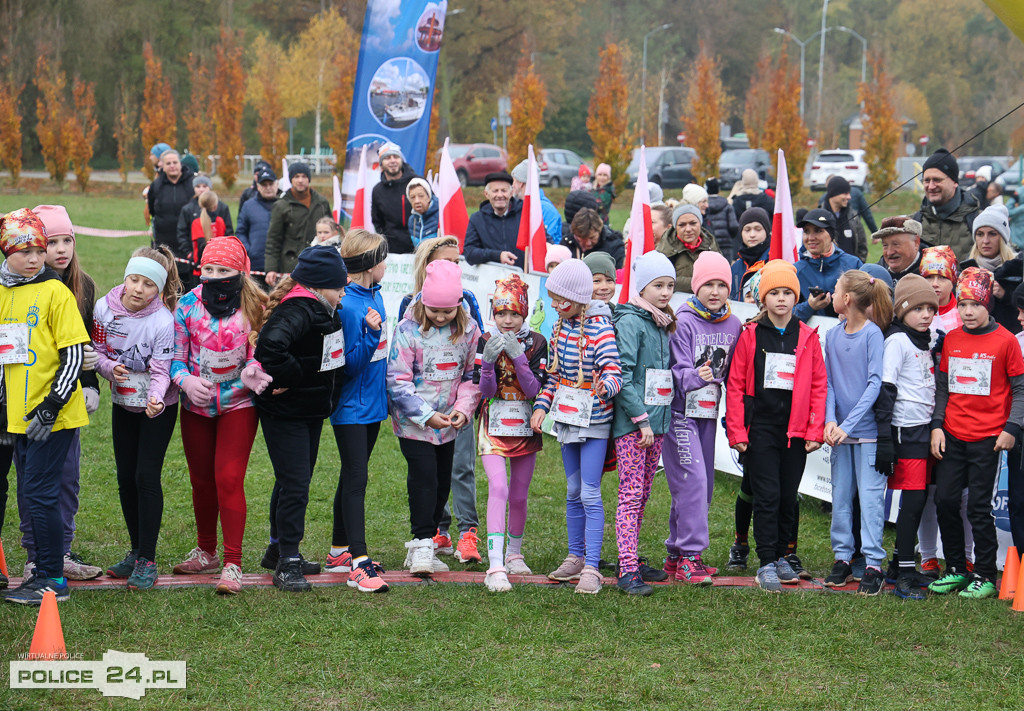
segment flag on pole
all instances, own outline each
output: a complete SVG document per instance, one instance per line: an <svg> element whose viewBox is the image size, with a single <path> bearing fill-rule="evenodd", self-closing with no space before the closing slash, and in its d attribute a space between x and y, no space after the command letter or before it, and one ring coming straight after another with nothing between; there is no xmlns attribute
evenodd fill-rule
<svg viewBox="0 0 1024 711"><path fill-rule="evenodd" d="M371 192L367 175L366 156L367 147L364 143L361 149L359 167L357 173L357 182L350 228L354 229L358 228L373 231L371 216Z"/></svg>
<svg viewBox="0 0 1024 711"><path fill-rule="evenodd" d="M466 231L468 226L469 218L461 185L452 160L449 153L449 140L447 137L442 148L438 174L435 176L436 182L435 194L437 195L439 204L439 215L438 236L453 236L458 239L460 253L463 251Z"/></svg>
<svg viewBox="0 0 1024 711"><path fill-rule="evenodd" d="M783 259L795 265L799 259L799 248L801 244L794 222L794 217L786 162L783 150L779 149L778 156L777 183L770 249L770 259Z"/></svg>
<svg viewBox="0 0 1024 711"><path fill-rule="evenodd" d="M632 281L632 266L636 258L654 249L654 240L645 152L645 146L640 146L638 169L629 222L629 235L626 247L622 286L619 297L619 303L627 303L631 297L638 293L635 285Z"/></svg>
<svg viewBox="0 0 1024 711"><path fill-rule="evenodd" d="M342 212L342 196L340 182L336 173L333 177L333 203L332 212L334 221L340 224Z"/></svg>
<svg viewBox="0 0 1024 711"><path fill-rule="evenodd" d="M288 173L288 164L286 158L282 158L282 172L279 181L279 189L283 192L291 189L290 179Z"/></svg>
<svg viewBox="0 0 1024 711"><path fill-rule="evenodd" d="M533 272L545 273L547 242L542 217L542 209L540 199L539 173L532 144L528 146L528 172L523 206L521 214L516 247L525 253L523 268L526 273Z"/></svg>

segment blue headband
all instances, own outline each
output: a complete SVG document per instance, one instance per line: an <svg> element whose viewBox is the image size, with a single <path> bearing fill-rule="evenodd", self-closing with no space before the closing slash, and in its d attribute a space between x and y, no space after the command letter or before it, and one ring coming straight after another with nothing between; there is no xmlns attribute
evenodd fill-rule
<svg viewBox="0 0 1024 711"><path fill-rule="evenodd" d="M125 278L132 274L139 275L149 279L158 285L158 290L162 292L166 283L168 275L167 269L161 264L153 259L145 257L132 257L127 264L124 273Z"/></svg>

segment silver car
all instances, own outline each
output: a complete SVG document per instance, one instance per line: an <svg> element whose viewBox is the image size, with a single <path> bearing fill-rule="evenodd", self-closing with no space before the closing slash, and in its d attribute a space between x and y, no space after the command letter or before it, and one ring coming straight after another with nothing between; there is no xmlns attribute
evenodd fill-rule
<svg viewBox="0 0 1024 711"><path fill-rule="evenodd" d="M571 150L567 149L550 148L541 150L539 161L539 181L541 186L556 188L570 185L572 179L578 176L579 166L584 163L583 159Z"/></svg>

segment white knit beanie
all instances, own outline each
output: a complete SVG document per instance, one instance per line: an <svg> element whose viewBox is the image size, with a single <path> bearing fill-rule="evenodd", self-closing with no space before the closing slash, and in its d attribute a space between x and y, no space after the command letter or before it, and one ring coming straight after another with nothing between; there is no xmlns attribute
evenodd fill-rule
<svg viewBox="0 0 1024 711"><path fill-rule="evenodd" d="M682 191L682 202L686 204L698 205L700 202L708 199L708 193L702 186L692 183L685 186Z"/></svg>
<svg viewBox="0 0 1024 711"><path fill-rule="evenodd" d="M662 277L676 278L676 271L668 257L660 252L656 251L651 251L642 255L635 260L633 266L633 284L638 292L642 291L645 287L655 280Z"/></svg>
<svg viewBox="0 0 1024 711"><path fill-rule="evenodd" d="M1010 231L1008 210L1006 206L1002 204L992 204L984 210L975 218L972 229L976 235L978 228L985 226L990 227L998 232L1006 243L1010 243Z"/></svg>

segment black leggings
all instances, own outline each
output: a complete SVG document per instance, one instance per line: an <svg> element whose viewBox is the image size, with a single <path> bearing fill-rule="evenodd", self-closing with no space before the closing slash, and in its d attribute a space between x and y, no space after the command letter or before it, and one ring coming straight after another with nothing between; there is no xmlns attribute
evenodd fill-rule
<svg viewBox="0 0 1024 711"><path fill-rule="evenodd" d="M319 419L304 420L279 417L260 410L259 416L269 456L274 470L275 484L271 499L271 537L277 538L281 558L297 556L300 543L304 535L304 522L309 495L310 482L316 463L323 420Z"/></svg>
<svg viewBox="0 0 1024 711"><path fill-rule="evenodd" d="M918 530L927 498L927 490L902 490L896 526L896 552L900 567L913 569L915 565L915 546Z"/></svg>
<svg viewBox="0 0 1024 711"><path fill-rule="evenodd" d="M140 557L155 561L155 549L160 529L163 509L163 493L160 479L165 455L177 421L178 403L167 406L156 418L150 418L144 413L131 412L118 405L112 405L111 426L120 502L133 550L137 550Z"/></svg>
<svg viewBox="0 0 1024 711"><path fill-rule="evenodd" d="M367 548L365 532L365 495L368 479L368 462L379 434L380 422L366 424L352 424L334 425L333 429L341 462L339 481L334 500L334 521L331 545L337 547L348 545L352 557L367 556Z"/></svg>
<svg viewBox="0 0 1024 711"><path fill-rule="evenodd" d="M399 438L400 448L408 463L407 486L409 501L411 532L414 539L432 538L435 534L449 496L455 443L454 439L447 443L436 445L428 442Z"/></svg>
<svg viewBox="0 0 1024 711"><path fill-rule="evenodd" d="M8 498L9 483L8 478L13 460L13 447L5 446L0 446L0 535L2 535L3 526L5 519L6 506Z"/></svg>

